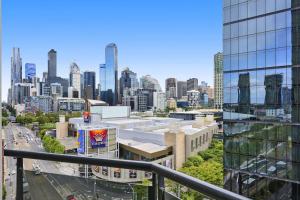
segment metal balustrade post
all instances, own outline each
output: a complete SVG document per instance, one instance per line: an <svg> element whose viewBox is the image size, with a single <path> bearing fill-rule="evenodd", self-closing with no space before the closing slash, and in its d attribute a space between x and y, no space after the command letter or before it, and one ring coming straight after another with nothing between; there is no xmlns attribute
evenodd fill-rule
<svg viewBox="0 0 300 200"><path fill-rule="evenodd" d="M160 200L164 200L165 198L165 193L164 189L165 189L164 181L164 177L162 175L158 174L158 189L157 187L158 193L158 199Z"/></svg>
<svg viewBox="0 0 300 200"><path fill-rule="evenodd" d="M16 180L17 178L16 182L17 180L16 187L17 187L16 190L16 200L23 200L23 158L17 158L17 175Z"/></svg>
<svg viewBox="0 0 300 200"><path fill-rule="evenodd" d="M151 200L157 200L157 177L155 173L152 173L152 186L150 187L148 187L148 199Z"/></svg>

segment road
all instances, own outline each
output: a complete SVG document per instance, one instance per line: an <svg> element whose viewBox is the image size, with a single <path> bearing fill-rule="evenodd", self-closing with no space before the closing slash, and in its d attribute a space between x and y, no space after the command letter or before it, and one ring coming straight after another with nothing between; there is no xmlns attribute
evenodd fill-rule
<svg viewBox="0 0 300 200"><path fill-rule="evenodd" d="M29 190L31 194L32 200L39 199L66 199L67 195L74 194L77 200L94 199L97 195L99 199L107 200L118 199L122 199L126 200L132 199L132 193L129 185L125 184L120 184L104 181L103 180L89 179L78 177L78 169L66 170L64 169L66 165L58 162L24 159L25 176L29 184ZM10 125L4 130L6 131L7 147L9 149L19 149L40 152L45 152L41 144L40 139L35 136L32 131L24 127L15 125ZM42 175L33 175L32 170L32 164L37 162L42 171ZM8 158L8 165L10 169L15 169L15 159L11 158ZM15 175L11 176L12 184L11 190L15 189ZM13 142L8 142L13 136L17 143L15 146ZM11 194L14 194L13 190Z"/></svg>

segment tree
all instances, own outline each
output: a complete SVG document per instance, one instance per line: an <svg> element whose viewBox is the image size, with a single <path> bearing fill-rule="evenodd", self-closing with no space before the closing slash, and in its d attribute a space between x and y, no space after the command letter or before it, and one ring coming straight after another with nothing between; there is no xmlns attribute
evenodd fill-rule
<svg viewBox="0 0 300 200"><path fill-rule="evenodd" d="M8 117L9 116L6 110L2 109L2 117Z"/></svg>
<svg viewBox="0 0 300 200"><path fill-rule="evenodd" d="M201 156L191 156L193 157L189 157L187 161L187 162L184 163L183 166L184 167L198 166L202 163L203 163L204 160L203 159Z"/></svg>
<svg viewBox="0 0 300 200"><path fill-rule="evenodd" d="M2 118L2 124L3 128L5 126L7 126L8 122L9 121L5 118Z"/></svg>

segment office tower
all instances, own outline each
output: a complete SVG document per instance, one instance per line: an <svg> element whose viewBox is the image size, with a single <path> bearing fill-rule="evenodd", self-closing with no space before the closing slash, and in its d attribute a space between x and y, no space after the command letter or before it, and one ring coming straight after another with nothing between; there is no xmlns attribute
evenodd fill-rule
<svg viewBox="0 0 300 200"><path fill-rule="evenodd" d="M14 100L17 99L14 97L15 93L14 88L16 83L21 83L22 81L22 60L20 56L20 49L14 47L13 50L11 60L11 94L11 98L10 98L12 102L7 102L13 105L15 105L15 104Z"/></svg>
<svg viewBox="0 0 300 200"><path fill-rule="evenodd" d="M167 98L175 98L176 100L177 96L177 82L176 78L168 78L168 80L167 78L165 82L166 92Z"/></svg>
<svg viewBox="0 0 300 200"><path fill-rule="evenodd" d="M116 44L112 43L111 43L106 46L105 51L105 64L101 64L100 67L100 75L101 95L101 100L105 101L106 102L110 105L116 105L118 102L118 50Z"/></svg>
<svg viewBox="0 0 300 200"><path fill-rule="evenodd" d="M182 96L187 96L187 82L185 81L178 81L177 84L177 94L179 100L180 98L181 100ZM198 88L198 85L197 86Z"/></svg>
<svg viewBox="0 0 300 200"><path fill-rule="evenodd" d="M81 91L81 93L80 91L81 95L80 98L83 98L84 96L84 76L81 72L80 77L80 83L81 87L80 85Z"/></svg>
<svg viewBox="0 0 300 200"><path fill-rule="evenodd" d="M81 97L81 78L80 69L77 64L73 62L72 64L71 62L70 69L70 76L69 80L70 84L70 87L72 87L72 91L74 90L78 91L78 97Z"/></svg>
<svg viewBox="0 0 300 200"><path fill-rule="evenodd" d="M142 76L140 79L140 87L144 89L153 89L160 92L161 91L162 91L161 87L157 79L154 78L149 75L145 75L147 76Z"/></svg>
<svg viewBox="0 0 300 200"><path fill-rule="evenodd" d="M222 109L223 105L223 54L219 52L218 53L214 55L214 107L217 109Z"/></svg>
<svg viewBox="0 0 300 200"><path fill-rule="evenodd" d="M57 52L53 49L51 49L48 53L48 75L47 77L49 82L50 80L56 77L57 77Z"/></svg>
<svg viewBox="0 0 300 200"><path fill-rule="evenodd" d="M50 86L50 91L51 95L53 98L58 97L62 97L63 95L63 86L59 83L51 83Z"/></svg>
<svg viewBox="0 0 300 200"><path fill-rule="evenodd" d="M201 99L200 100L201 95L200 97L200 92L197 90L189 90L191 91L187 91L187 94L189 106L196 107L200 105L200 101Z"/></svg>
<svg viewBox="0 0 300 200"><path fill-rule="evenodd" d="M166 108L166 94L163 92L154 92L153 95L153 106L155 111L159 111L164 112Z"/></svg>
<svg viewBox="0 0 300 200"><path fill-rule="evenodd" d="M157 90L151 89L138 89L137 91L137 95L142 95L147 97L147 108L151 109L153 106L153 93Z"/></svg>
<svg viewBox="0 0 300 200"><path fill-rule="evenodd" d="M122 98L125 89L130 89L134 91L138 89L139 87L138 79L137 78L137 74L133 72L128 68L126 68L121 72L120 83L120 94Z"/></svg>
<svg viewBox="0 0 300 200"><path fill-rule="evenodd" d="M91 99L95 99L96 80L95 79L95 72L91 71L85 71L84 74L84 94L88 94L87 96L85 95L86 98Z"/></svg>
<svg viewBox="0 0 300 200"><path fill-rule="evenodd" d="M194 90L198 90L198 79L196 78L191 78L187 80L187 91Z"/></svg>
<svg viewBox="0 0 300 200"><path fill-rule="evenodd" d="M300 1L282 0L261 0L235 1L224 0L223 10L224 14L223 29L223 52L224 66L223 70L224 86L224 102L223 106L224 132L224 188L254 199L300 199L300 163L300 125L300 70L299 66L300 60L300 30L300 11L299 7Z"/></svg>
<svg viewBox="0 0 300 200"><path fill-rule="evenodd" d="M47 83L48 81L48 72L43 72L43 76L42 81L43 82Z"/></svg>
<svg viewBox="0 0 300 200"><path fill-rule="evenodd" d="M35 76L36 78L36 65L32 63L26 63L25 66L25 79L27 79L31 84L32 82L32 80Z"/></svg>
<svg viewBox="0 0 300 200"><path fill-rule="evenodd" d="M18 104L23 104L25 103L25 99L30 96L31 96L31 86L33 86L29 83L16 83L14 86L14 94L13 94L15 105Z"/></svg>

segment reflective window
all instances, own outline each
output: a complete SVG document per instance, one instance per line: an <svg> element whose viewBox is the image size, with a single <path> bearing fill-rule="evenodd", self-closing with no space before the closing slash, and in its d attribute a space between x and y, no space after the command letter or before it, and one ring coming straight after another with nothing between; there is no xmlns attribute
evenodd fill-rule
<svg viewBox="0 0 300 200"><path fill-rule="evenodd" d="M275 47L275 40L276 42L275 37L275 31L269 31L271 32L267 32L266 35L266 49L276 48Z"/></svg>
<svg viewBox="0 0 300 200"><path fill-rule="evenodd" d="M231 86L230 82L230 78L231 74L229 73L224 73L224 78L223 85L224 83L224 88L229 87Z"/></svg>
<svg viewBox="0 0 300 200"><path fill-rule="evenodd" d="M256 99L257 103L258 104L264 104L265 100L265 86L258 86L256 87L257 91L257 101Z"/></svg>
<svg viewBox="0 0 300 200"><path fill-rule="evenodd" d="M239 40L239 53L242 53L247 52L247 36L243 36L245 37L240 37Z"/></svg>
<svg viewBox="0 0 300 200"><path fill-rule="evenodd" d="M286 12L286 27L291 27L292 24L291 19L291 11L287 11L289 12Z"/></svg>
<svg viewBox="0 0 300 200"><path fill-rule="evenodd" d="M287 45L287 46L291 46L292 45L291 34L292 30L291 32L291 28L287 28L286 31Z"/></svg>
<svg viewBox="0 0 300 200"><path fill-rule="evenodd" d="M286 0L276 0L276 10L281 10L286 8Z"/></svg>
<svg viewBox="0 0 300 200"><path fill-rule="evenodd" d="M270 67L275 66L275 49L270 49L272 50L267 50L266 53L266 67Z"/></svg>
<svg viewBox="0 0 300 200"><path fill-rule="evenodd" d="M248 53L248 69L255 68L256 68L256 52L252 52Z"/></svg>
<svg viewBox="0 0 300 200"><path fill-rule="evenodd" d="M250 19L252 20L248 20L248 34L255 34L256 32L256 19Z"/></svg>
<svg viewBox="0 0 300 200"><path fill-rule="evenodd" d="M233 38L238 37L239 33L238 27L238 23L233 23L235 24L231 24L231 38Z"/></svg>
<svg viewBox="0 0 300 200"><path fill-rule="evenodd" d="M264 50L265 48L265 33L261 33L257 34L257 50Z"/></svg>
<svg viewBox="0 0 300 200"><path fill-rule="evenodd" d="M238 65L239 67L238 60L238 54L234 54L236 55L231 55L231 60L230 67L231 65L231 70L238 70Z"/></svg>
<svg viewBox="0 0 300 200"><path fill-rule="evenodd" d="M248 38L248 51L256 51L256 35L255 34L253 35L249 35Z"/></svg>
<svg viewBox="0 0 300 200"><path fill-rule="evenodd" d="M224 57L223 63L224 71L226 71L230 70L230 57L231 56L227 55L225 56Z"/></svg>
<svg viewBox="0 0 300 200"><path fill-rule="evenodd" d="M224 103L227 104L225 103L230 103L230 88L224 88L224 93L223 91L224 96L223 94L224 98Z"/></svg>
<svg viewBox="0 0 300 200"><path fill-rule="evenodd" d="M257 51L257 65L258 69L260 67L265 67L266 65L265 60L266 58L265 51Z"/></svg>
<svg viewBox="0 0 300 200"><path fill-rule="evenodd" d="M282 30L277 30L276 33L276 47L285 47L287 43L286 29L280 29Z"/></svg>
<svg viewBox="0 0 300 200"><path fill-rule="evenodd" d="M265 32L265 26L266 28L265 21L265 17L259 17L261 18L257 18L257 30L258 34L260 32Z"/></svg>
<svg viewBox="0 0 300 200"><path fill-rule="evenodd" d="M265 14L266 4L265 0L257 0L257 15L260 15Z"/></svg>
<svg viewBox="0 0 300 200"><path fill-rule="evenodd" d="M225 8L224 9L223 15L224 23L226 23L230 22L230 7L227 7Z"/></svg>
<svg viewBox="0 0 300 200"><path fill-rule="evenodd" d="M231 10L230 14L231 12L231 18L230 16L231 21L235 21L238 20L238 9L239 11L238 5L233 5L235 6L231 6Z"/></svg>
<svg viewBox="0 0 300 200"><path fill-rule="evenodd" d="M276 50L276 66L285 66L286 64L286 57L287 59L286 54L286 48L279 48L277 49Z"/></svg>
<svg viewBox="0 0 300 200"><path fill-rule="evenodd" d="M256 0L249 0L248 3L248 17L251 17L256 16Z"/></svg>
<svg viewBox="0 0 300 200"><path fill-rule="evenodd" d="M273 12L275 11L275 0L266 0L266 13Z"/></svg>
<svg viewBox="0 0 300 200"><path fill-rule="evenodd" d="M225 7L230 6L230 0L223 0L223 7Z"/></svg>
<svg viewBox="0 0 300 200"><path fill-rule="evenodd" d="M223 35L224 39L229 39L230 37L230 25L225 25L223 28Z"/></svg>
<svg viewBox="0 0 300 200"><path fill-rule="evenodd" d="M256 86L256 71L251 71L249 72L250 74L250 86Z"/></svg>
<svg viewBox="0 0 300 200"><path fill-rule="evenodd" d="M248 31L247 26L248 26L247 21L242 21L244 22L240 22L239 25L239 36L243 36L247 35L247 29Z"/></svg>
<svg viewBox="0 0 300 200"><path fill-rule="evenodd" d="M238 38L234 38L236 39L231 39L231 54L235 54L238 53Z"/></svg>
<svg viewBox="0 0 300 200"><path fill-rule="evenodd" d="M266 70L257 70L257 85L259 86L263 86L264 85L265 71Z"/></svg>
<svg viewBox="0 0 300 200"><path fill-rule="evenodd" d="M281 12L281 13L276 14L276 29L278 29L285 28L286 26L286 21L287 23L286 18L286 14L285 12Z"/></svg>
<svg viewBox="0 0 300 200"><path fill-rule="evenodd" d="M275 15L268 15L270 16L266 16L266 31L275 30Z"/></svg>
<svg viewBox="0 0 300 200"><path fill-rule="evenodd" d="M231 87L237 87L238 86L238 82L239 74L237 73L231 73L231 80L230 78L231 82Z"/></svg>
<svg viewBox="0 0 300 200"><path fill-rule="evenodd" d="M291 47L287 47L287 65L292 65L292 51Z"/></svg>
<svg viewBox="0 0 300 200"><path fill-rule="evenodd" d="M224 55L226 55L230 54L230 39L226 39L228 40L224 40L223 45L223 51Z"/></svg>
<svg viewBox="0 0 300 200"><path fill-rule="evenodd" d="M247 3L248 2L239 4L239 19L243 19L247 18Z"/></svg>
<svg viewBox="0 0 300 200"><path fill-rule="evenodd" d="M239 70L247 69L247 53L243 53L245 54L239 54Z"/></svg>

